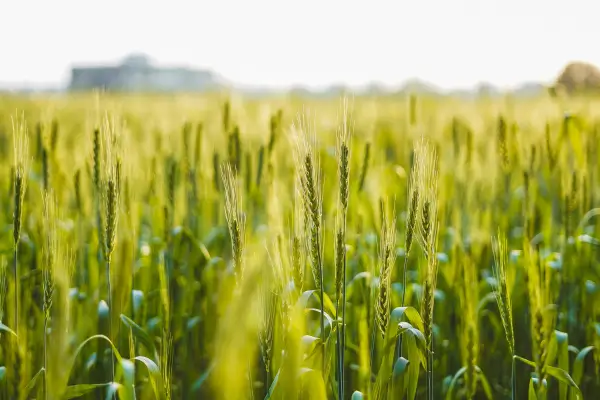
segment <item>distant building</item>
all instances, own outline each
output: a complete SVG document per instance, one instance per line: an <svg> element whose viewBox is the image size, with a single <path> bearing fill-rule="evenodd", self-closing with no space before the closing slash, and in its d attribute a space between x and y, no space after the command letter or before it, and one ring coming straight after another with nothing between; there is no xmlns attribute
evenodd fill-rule
<svg viewBox="0 0 600 400"><path fill-rule="evenodd" d="M134 54L125 58L120 65L94 66L77 66L72 68L71 75L70 90L88 90L97 88L118 91L202 91L217 88L223 83L212 71L191 69L183 67L161 67L153 65L148 57L142 54Z"/></svg>

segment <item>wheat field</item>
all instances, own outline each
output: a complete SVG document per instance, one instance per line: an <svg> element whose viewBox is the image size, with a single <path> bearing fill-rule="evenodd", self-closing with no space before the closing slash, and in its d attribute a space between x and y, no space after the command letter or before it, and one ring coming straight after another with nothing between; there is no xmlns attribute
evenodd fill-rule
<svg viewBox="0 0 600 400"><path fill-rule="evenodd" d="M600 268L599 170L600 104L596 98L484 98L469 100L423 96L348 97L337 99L312 99L289 96L252 99L233 94L155 96L97 94L22 97L3 95L0 102L0 288L0 398L5 399L450 399L595 399L600 389Z"/></svg>

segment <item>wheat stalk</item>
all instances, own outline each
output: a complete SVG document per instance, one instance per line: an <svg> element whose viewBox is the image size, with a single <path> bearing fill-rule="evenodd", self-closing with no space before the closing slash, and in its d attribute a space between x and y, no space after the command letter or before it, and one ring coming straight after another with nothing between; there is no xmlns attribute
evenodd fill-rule
<svg viewBox="0 0 600 400"><path fill-rule="evenodd" d="M421 168L422 164L427 161L425 159L425 148L422 141L417 144L415 151L415 159L411 170L408 188L408 200L407 217L405 239L405 256L403 272L403 281L402 306L405 306L405 301L407 281L407 269L408 261L414 239L414 236L417 231L417 224L419 213L421 206L420 202Z"/></svg>
<svg viewBox="0 0 600 400"><path fill-rule="evenodd" d="M499 116L497 124L497 150L500 160L500 165L502 169L506 171L509 166L509 160L507 138L507 125L505 120L503 116Z"/></svg>
<svg viewBox="0 0 600 400"><path fill-rule="evenodd" d="M55 283L54 277L55 273L55 267L58 249L58 234L56 224L57 217L56 202L52 191L47 191L43 193L43 219L44 231L43 254L44 262L42 266L43 280L43 296L44 329L43 333L44 341L44 350L43 365L46 372L48 369L48 345L47 341L48 331L48 327L50 319ZM44 375L44 398L48 399L47 379Z"/></svg>
<svg viewBox="0 0 600 400"><path fill-rule="evenodd" d="M427 261L427 267L423 295L422 307L421 311L424 323L424 330L429 360L427 364L427 390L429 399L433 399L433 319L435 292L437 284L438 262L436 250L439 223L438 218L438 174L437 170L438 166L436 149L430 142L422 138L419 147L418 165L420 170L419 188L420 196L420 207L421 211L418 237Z"/></svg>
<svg viewBox="0 0 600 400"><path fill-rule="evenodd" d="M46 192L49 188L49 181L50 177L49 164L49 157L48 153L49 153L48 149L44 146L42 149L42 176L43 188Z"/></svg>
<svg viewBox="0 0 600 400"><path fill-rule="evenodd" d="M336 258L335 261L336 290L337 308L340 307L342 300L342 292L345 281L345 269L346 263L345 242L349 196L349 178L350 168L349 164L350 148L350 130L347 119L347 109L344 109L344 117L341 128L337 136L338 143L337 147L338 157L338 168L339 190L338 195L339 209L337 217L337 223L335 247Z"/></svg>
<svg viewBox="0 0 600 400"><path fill-rule="evenodd" d="M499 229L496 238L492 237L492 247L494 258L493 270L496 283L494 289L494 293L498 306L503 327L511 355L512 383L511 381L512 391L512 400L516 399L515 354L515 341L513 324L512 307L511 299L509 291L509 284L506 271L508 264L508 249L506 237L503 232Z"/></svg>
<svg viewBox="0 0 600 400"><path fill-rule="evenodd" d="M233 130L228 137L228 152L229 162L232 167L232 172L236 175L240 172L241 168L241 160L242 156L241 151L241 146L240 131L238 126L235 126Z"/></svg>
<svg viewBox="0 0 600 400"><path fill-rule="evenodd" d="M414 159L410 174L410 178L408 188L408 203L406 223L405 242L405 251L403 271L403 277L401 307L405 307L407 286L408 262L417 227L419 212L421 208L420 201L420 182L422 173L421 166L425 160L421 160L426 156L423 141L419 141L414 150ZM398 336L396 348L396 359L400 358L402 354L402 335Z"/></svg>
<svg viewBox="0 0 600 400"><path fill-rule="evenodd" d="M104 220L106 224L104 228L104 235L105 257L109 264L116 244L116 236L118 224L118 220L120 201L120 190L119 186L120 180L120 168L118 167L120 163L118 156L112 153L113 149L108 140L114 133L114 126L107 123L105 132L108 136L105 141L106 149L105 165L106 177L102 185L103 192Z"/></svg>
<svg viewBox="0 0 600 400"><path fill-rule="evenodd" d="M379 268L379 289L377 299L375 303L376 313L376 325L382 337L385 337L385 333L389 322L390 314L391 292L391 277L392 271L396 258L396 216L394 211L391 216L387 216L384 212L383 223L381 229L378 260Z"/></svg>
<svg viewBox="0 0 600 400"><path fill-rule="evenodd" d="M336 297L336 320L339 321L341 312L341 327L337 330L338 374L338 399L344 399L344 367L345 345L346 303L346 242L347 220L349 201L351 137L353 129L353 121L350 116L350 112L347 97L342 100L342 119L340 127L337 134L337 144L336 148L338 161L338 178L339 182L337 224L335 239L335 275Z"/></svg>
<svg viewBox="0 0 600 400"><path fill-rule="evenodd" d="M7 287L7 263L6 259L3 254L0 258L0 322L4 321L4 317L5 313L4 307L6 303L6 296L8 288Z"/></svg>
<svg viewBox="0 0 600 400"><path fill-rule="evenodd" d="M316 141L316 128L307 120L309 116L305 115L298 118L292 126L292 133L295 140L295 158L298 182L301 189L301 196L303 203L306 232L306 239L312 273L315 285L320 294L321 304L321 341L325 346L324 302L322 250L322 209L323 205L321 172ZM322 365L322 371L325 372L325 353L323 350Z"/></svg>
<svg viewBox="0 0 600 400"><path fill-rule="evenodd" d="M223 132L229 132L231 121L230 115L231 113L231 108L230 103L231 102L227 101L223 104L223 109L222 122Z"/></svg>
<svg viewBox="0 0 600 400"><path fill-rule="evenodd" d="M292 277L294 284L294 286L298 294L302 293L304 285L305 273L305 252L302 251L302 241L304 225L302 210L301 190L300 190L297 179L295 182L293 208L292 227L290 237L290 252L292 272Z"/></svg>
<svg viewBox="0 0 600 400"><path fill-rule="evenodd" d="M363 190L370 161L371 155L371 142L367 140L364 147L362 163L358 187L359 193Z"/></svg>
<svg viewBox="0 0 600 400"><path fill-rule="evenodd" d="M13 135L14 188L13 238L13 276L15 281L14 304L14 331L18 334L19 300L19 283L20 277L18 267L18 249L21 235L23 206L26 189L30 163L29 154L29 137L24 114L17 115L11 118Z"/></svg>
<svg viewBox="0 0 600 400"><path fill-rule="evenodd" d="M531 313L531 331L533 342L535 368L540 384L537 390L538 394L544 393L545 389L542 383L547 377L547 368L548 345L552 334L554 330L554 317L547 306L552 303L550 288L550 275L547 266L540 260L536 250L532 248L530 243L526 242L524 245L524 259L527 276L527 284Z"/></svg>
<svg viewBox="0 0 600 400"><path fill-rule="evenodd" d="M459 282L461 288L459 295L461 310L461 320L462 334L460 335L461 353L463 365L466 368L465 373L465 383L466 395L468 399L473 399L476 393L477 385L477 366L479 346L479 337L477 307L479 302L478 293L478 278L476 269L471 257L467 253L466 257L461 257L461 278Z"/></svg>
<svg viewBox="0 0 600 400"><path fill-rule="evenodd" d="M265 146L261 145L258 152L257 161L256 177L255 184L256 188L260 188L260 185L262 180L264 164L265 160Z"/></svg>
<svg viewBox="0 0 600 400"><path fill-rule="evenodd" d="M242 200L240 186L236 176L231 165L226 163L221 166L221 174L223 178L223 182L225 195L225 213L231 240L234 272L236 276L236 280L239 284L243 276L244 268L243 255L245 243L245 216L242 210Z"/></svg>
<svg viewBox="0 0 600 400"><path fill-rule="evenodd" d="M102 209L101 217L104 222L101 226L103 228L102 237L104 240L104 253L106 272L107 294L109 313L109 337L112 338L112 319L110 315L113 306L112 299L111 274L111 265L113 252L116 245L116 240L120 202L120 193L121 169L120 152L118 147L118 143L116 122L114 118L109 118L107 114L104 119L102 128L103 142L102 150L104 151L103 157L104 175L101 179ZM112 377L114 381L114 357L111 357L112 367Z"/></svg>
<svg viewBox="0 0 600 400"><path fill-rule="evenodd" d="M496 283L494 289L494 293L500 313L501 319L511 354L515 355L515 343L512 312L512 305L509 290L509 284L506 271L508 264L508 249L506 237L499 228L497 236L492 238L492 246L494 258L493 270Z"/></svg>
<svg viewBox="0 0 600 400"><path fill-rule="evenodd" d="M98 249L98 263L102 263L102 257L105 256L105 235L106 225L105 216L103 212L103 176L102 172L103 160L103 150L101 134L99 127L93 130L93 178L94 196L96 212L96 220L99 244Z"/></svg>
<svg viewBox="0 0 600 400"><path fill-rule="evenodd" d="M259 339L262 356L267 376L266 383L267 390L270 386L271 361L273 354L275 321L278 296L272 287L272 274L267 267L263 275L262 287L260 292L262 303L263 314L261 321L261 328L259 332Z"/></svg>
<svg viewBox="0 0 600 400"><path fill-rule="evenodd" d="M51 151L56 151L59 135L59 124L57 120L53 119L51 123L50 147Z"/></svg>
<svg viewBox="0 0 600 400"><path fill-rule="evenodd" d="M162 335L161 346L160 369L163 385L164 392L166 400L171 400L172 396L172 389L173 363L173 358L174 354L173 347L173 337L168 328L165 328Z"/></svg>
<svg viewBox="0 0 600 400"><path fill-rule="evenodd" d="M301 191L307 231L307 242L311 264L311 269L315 285L318 290L322 290L322 249L321 245L322 239L322 192L321 171L317 154L316 137L314 127L309 124L305 117L300 117L296 124L292 125L292 130L296 141L295 154L298 173L298 180Z"/></svg>
<svg viewBox="0 0 600 400"><path fill-rule="evenodd" d="M215 150L213 154L213 185L215 192L219 193L220 189L220 183L222 178L220 172L220 157L219 153Z"/></svg>

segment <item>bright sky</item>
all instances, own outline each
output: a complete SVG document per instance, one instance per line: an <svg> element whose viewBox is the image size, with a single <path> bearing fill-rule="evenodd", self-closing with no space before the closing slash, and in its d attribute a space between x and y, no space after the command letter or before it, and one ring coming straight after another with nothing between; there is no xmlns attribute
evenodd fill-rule
<svg viewBox="0 0 600 400"><path fill-rule="evenodd" d="M299 83L313 86L335 83L362 84L374 81L395 85L416 76L446 88L467 87L484 80L497 85L514 85L524 81L551 81L568 61L578 59L600 65L599 26L600 0L383 0L172 0L164 1L142 0L0 0L0 83L51 83L68 81L70 64L117 62L130 52L144 52L162 64L183 64L214 69L226 78L238 83L282 86Z"/></svg>

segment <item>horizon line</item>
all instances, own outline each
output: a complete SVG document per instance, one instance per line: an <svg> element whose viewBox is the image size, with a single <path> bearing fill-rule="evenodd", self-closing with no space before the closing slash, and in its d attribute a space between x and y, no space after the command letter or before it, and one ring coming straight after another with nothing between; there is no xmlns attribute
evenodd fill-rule
<svg viewBox="0 0 600 400"><path fill-rule="evenodd" d="M351 89L367 89L376 88L384 91L405 90L409 86L417 85L421 89L432 90L436 92L461 91L472 91L482 88L487 88L505 91L518 89L530 85L535 85L544 87L551 86L553 82L547 82L543 80L524 80L516 83L505 85L497 84L491 81L481 80L470 85L455 86L439 85L432 81L417 77L411 77L396 83L382 82L375 79L357 84L352 84L336 80L326 84L314 84L299 82L295 82L288 84L279 84L235 82L223 77L225 82L222 86L241 89L260 89L268 91L288 90L312 90ZM0 90L9 88L13 90L18 89L68 89L70 79L55 81L0 81ZM171 68L187 68L214 73L210 70L185 66L171 66ZM111 66L107 63L106 67Z"/></svg>

